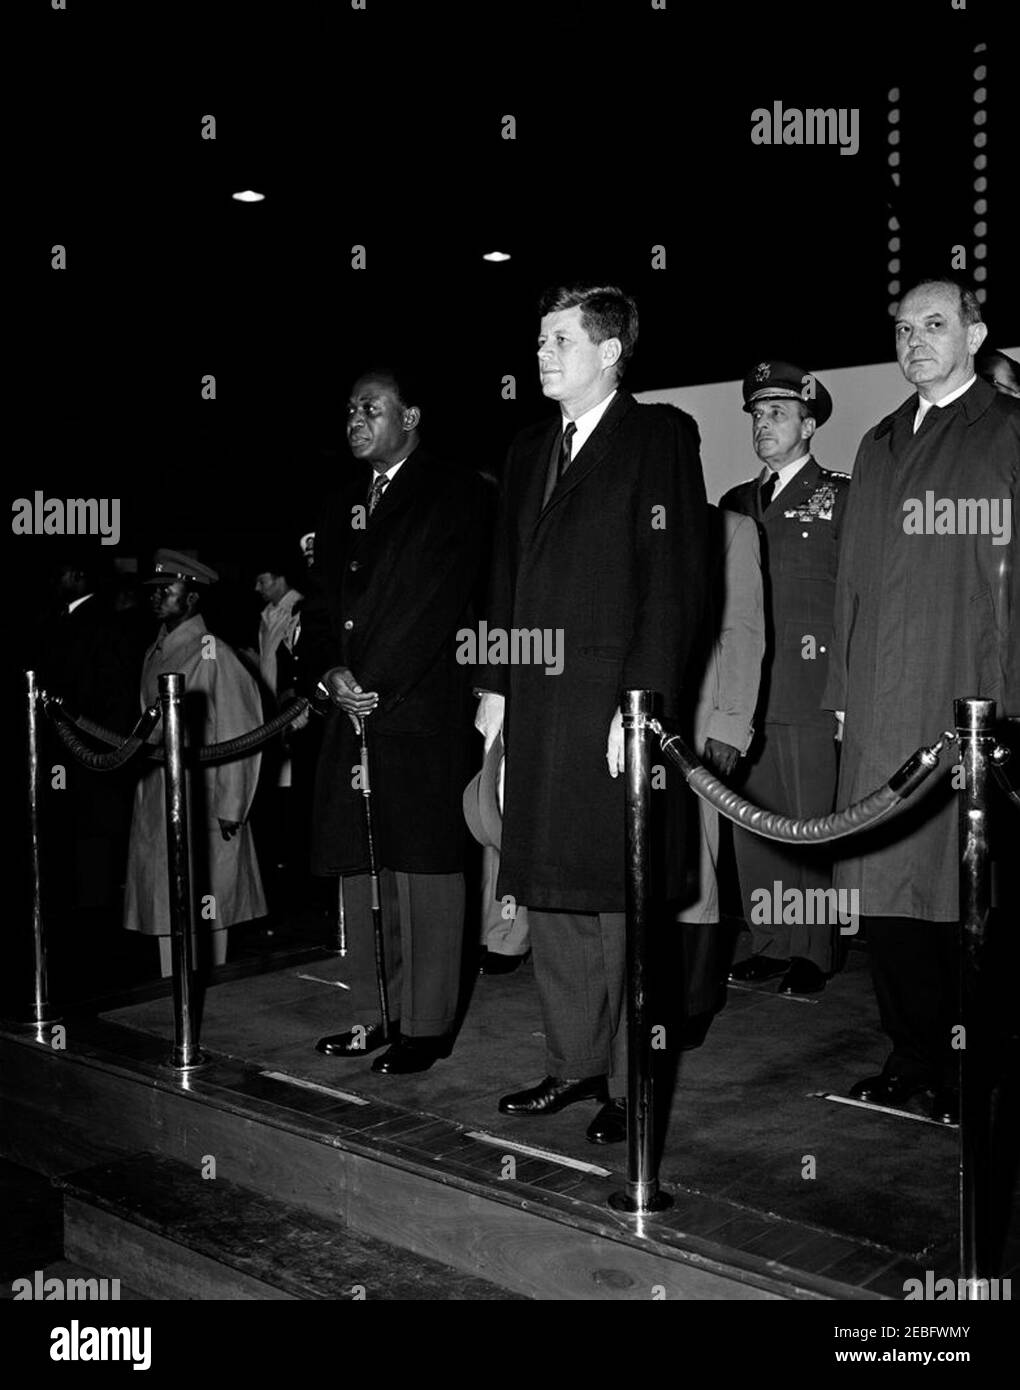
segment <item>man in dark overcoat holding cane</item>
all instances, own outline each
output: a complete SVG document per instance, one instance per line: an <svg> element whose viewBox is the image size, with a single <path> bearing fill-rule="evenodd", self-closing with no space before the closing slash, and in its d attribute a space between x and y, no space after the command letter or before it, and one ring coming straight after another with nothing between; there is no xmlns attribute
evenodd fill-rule
<svg viewBox="0 0 1020 1390"><path fill-rule="evenodd" d="M470 667L457 661L456 633L468 620L485 541L486 498L480 477L432 458L419 444L420 407L405 380L379 369L356 381L347 406L346 436L353 459L316 532L316 562L325 601L307 615L301 640L303 665L334 705L325 727L316 781L312 839L312 872L342 876L351 947L363 960L372 958L371 889L362 778L360 723L366 718L375 855L380 873L386 980L394 1023L399 1019L399 1038L372 1066L387 1074L423 1071L450 1051L458 1000L465 909L463 788L470 776ZM320 1040L318 1050L332 1056L358 1057L384 1044L374 991L351 998L357 1023L349 1032Z"/></svg>
<svg viewBox="0 0 1020 1390"><path fill-rule="evenodd" d="M560 650L561 662L522 662L522 644L508 642L509 664L488 660L476 724L488 743L502 727L507 759L499 893L529 908L534 965L546 1037L548 1075L539 1085L502 1098L499 1109L509 1115L546 1115L583 1099L604 1102L587 1135L595 1143L623 1140L626 1129L624 762L621 697L628 687L657 691L667 716L679 714L685 670L703 615L709 567L707 512L697 427L688 415L666 405L640 405L618 383L637 339L638 317L634 301L614 286L553 291L542 301L537 363L544 395L559 405L556 417L525 430L510 448L496 530L489 628L542 633L543 652Z"/></svg>

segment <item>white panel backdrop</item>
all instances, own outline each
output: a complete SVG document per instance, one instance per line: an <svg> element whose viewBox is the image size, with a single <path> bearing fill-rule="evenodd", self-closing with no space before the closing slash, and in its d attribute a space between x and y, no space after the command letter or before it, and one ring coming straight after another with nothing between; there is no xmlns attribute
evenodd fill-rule
<svg viewBox="0 0 1020 1390"><path fill-rule="evenodd" d="M750 444L750 417L742 412L741 381L728 382L637 393L637 400L674 403L695 417L701 431L703 467L709 501L714 502L732 485L758 475L762 467ZM888 363L827 371L820 367L816 374L833 396L834 412L825 426L816 433L813 450L821 465L850 473L860 439L864 433L903 401L911 391L895 363ZM1020 357L1020 348L1004 348L1013 359Z"/></svg>

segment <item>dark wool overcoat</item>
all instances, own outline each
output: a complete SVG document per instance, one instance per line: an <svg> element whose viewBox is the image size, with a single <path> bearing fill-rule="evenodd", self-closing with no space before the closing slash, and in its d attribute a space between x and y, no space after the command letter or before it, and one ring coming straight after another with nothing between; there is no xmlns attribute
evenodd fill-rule
<svg viewBox="0 0 1020 1390"><path fill-rule="evenodd" d="M445 873L462 869L466 834L462 811L462 792L471 775L472 727L471 666L458 660L457 632L472 622L471 602L487 540L485 485L478 475L440 462L418 447L388 485L370 519L364 513L373 471L368 464L350 463L343 486L332 496L316 534L316 570L321 586L319 599L305 607L299 647L302 669L312 685L332 666L348 666L365 691L379 691L380 703L368 723L373 822L379 866L406 872ZM326 716L316 780L312 840L312 872L324 874L366 872L369 860L360 777L360 742L346 713L334 707Z"/></svg>
<svg viewBox="0 0 1020 1390"><path fill-rule="evenodd" d="M550 460L559 448L560 419L527 428L510 448L496 529L489 626L561 634L563 670L553 675L540 663L490 664L479 682L505 696L506 775L499 893L533 908L599 912L624 910L624 777L610 777L605 754L610 725L625 688L651 689L660 696L665 714L676 718L683 708L682 690L689 657L704 611L709 567L707 509L694 420L672 406L639 404L621 389L543 507Z"/></svg>
<svg viewBox="0 0 1020 1390"><path fill-rule="evenodd" d="M929 409L916 435L912 429L919 398L913 396L863 438L855 464L845 519L837 586L833 649L824 706L847 711L836 807L843 808L883 784L911 753L954 725L954 697L994 698L1001 716L1020 713L1018 568L1015 562L1020 454L1020 404L978 379L964 395L946 407ZM867 836L849 841L836 870L835 887L860 890L860 913L946 921L958 919L957 797L950 773L957 760L951 749L938 770L903 812ZM959 500L995 505L1008 527L1008 545L990 534L913 534L909 521L930 493L932 506L947 498L959 518Z"/></svg>

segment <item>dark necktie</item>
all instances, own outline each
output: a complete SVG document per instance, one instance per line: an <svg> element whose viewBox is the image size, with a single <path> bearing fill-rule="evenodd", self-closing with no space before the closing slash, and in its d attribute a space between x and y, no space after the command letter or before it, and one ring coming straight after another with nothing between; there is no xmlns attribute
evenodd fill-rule
<svg viewBox="0 0 1020 1390"><path fill-rule="evenodd" d="M777 482L777 473L774 471L770 471L768 478L761 484L759 493L761 509L763 513L767 510L773 498Z"/></svg>
<svg viewBox="0 0 1020 1390"><path fill-rule="evenodd" d="M389 478L383 475L376 475L371 485L368 500L368 516L371 517L382 496L382 495L390 480Z"/></svg>
<svg viewBox="0 0 1020 1390"><path fill-rule="evenodd" d="M577 429L575 422L570 422L563 430L560 447L557 474L557 481L561 480L571 463L571 453L572 441Z"/></svg>

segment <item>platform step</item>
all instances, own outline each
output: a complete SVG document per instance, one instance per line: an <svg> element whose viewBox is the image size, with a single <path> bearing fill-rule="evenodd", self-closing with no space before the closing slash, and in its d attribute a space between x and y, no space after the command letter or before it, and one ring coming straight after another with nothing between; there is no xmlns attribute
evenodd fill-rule
<svg viewBox="0 0 1020 1390"><path fill-rule="evenodd" d="M117 1277L144 1298L194 1300L452 1300L525 1299L496 1285L378 1240L355 1233L341 1225L217 1177L203 1178L199 1170L171 1158L148 1153L82 1170L54 1181L64 1197L64 1246L67 1259Z"/></svg>
<svg viewBox="0 0 1020 1390"><path fill-rule="evenodd" d="M520 1144L443 1117L212 1052L185 1085L166 1065L166 1043L158 1037L103 1020L79 1020L63 1050L0 1034L0 1086L8 1116L0 1142L10 1158L53 1174L118 1163L143 1151L180 1163L206 1198L227 1180L315 1221L345 1226L349 1232L528 1298L563 1300L724 1299L877 1299L902 1297L903 1280L917 1275L917 1259L695 1190L673 1186L673 1208L645 1222L616 1212L608 1201L623 1183L604 1169L551 1152L523 1152ZM220 1177L203 1183L198 1173L207 1155L215 1156ZM241 1267L260 1286L252 1296L266 1297L264 1274ZM96 1152L97 1136L119 1145L119 1151ZM167 1222L173 1217L177 1199L168 1203Z"/></svg>

